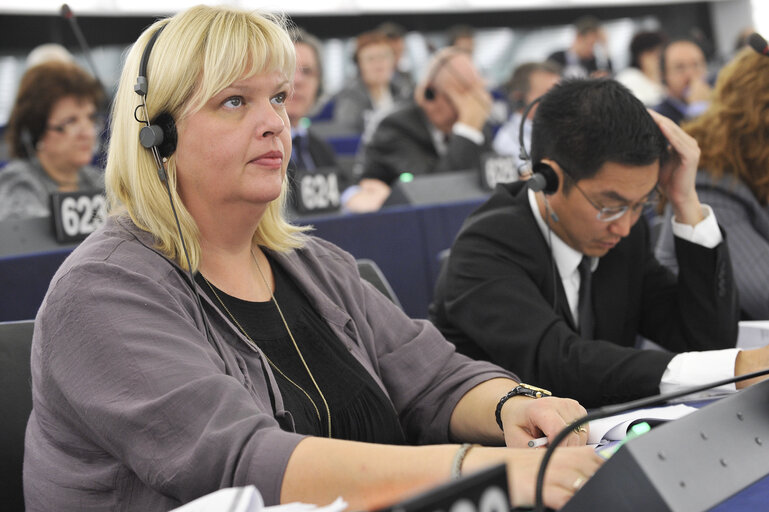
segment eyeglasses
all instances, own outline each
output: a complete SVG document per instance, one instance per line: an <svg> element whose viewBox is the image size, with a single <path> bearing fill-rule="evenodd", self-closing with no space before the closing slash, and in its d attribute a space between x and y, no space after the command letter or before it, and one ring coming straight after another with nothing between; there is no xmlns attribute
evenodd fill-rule
<svg viewBox="0 0 769 512"><path fill-rule="evenodd" d="M85 128L94 128L98 134L100 133L104 125L104 119L102 115L98 113L93 113L85 118L72 116L60 123L46 127L48 130L55 131L70 136L75 135Z"/></svg>
<svg viewBox="0 0 769 512"><path fill-rule="evenodd" d="M620 218L629 211L635 217L639 216L645 208L654 208L659 201L660 197L660 191L657 184L654 188L644 200L631 205L625 205L609 207L603 206L593 200L584 192L570 173L559 163L558 164L566 176L572 181L574 185L588 202L597 210L596 218L601 221L606 222L610 222Z"/></svg>

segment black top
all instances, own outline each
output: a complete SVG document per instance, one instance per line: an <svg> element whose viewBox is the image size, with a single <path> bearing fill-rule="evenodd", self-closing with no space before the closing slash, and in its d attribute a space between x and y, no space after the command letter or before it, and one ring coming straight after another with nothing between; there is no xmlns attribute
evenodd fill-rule
<svg viewBox="0 0 769 512"><path fill-rule="evenodd" d="M280 265L268 256L275 279L275 296L302 355L328 404L331 415L332 438L391 444L404 444L404 436L396 412L388 398L361 364L353 357L312 306L305 295ZM228 311L270 360L286 409L293 416L296 432L309 435L328 436L328 421L325 406L300 357L273 302L250 302L229 295L215 287L216 293L228 310L222 310L221 304L199 273L196 278L201 286L227 317Z"/></svg>

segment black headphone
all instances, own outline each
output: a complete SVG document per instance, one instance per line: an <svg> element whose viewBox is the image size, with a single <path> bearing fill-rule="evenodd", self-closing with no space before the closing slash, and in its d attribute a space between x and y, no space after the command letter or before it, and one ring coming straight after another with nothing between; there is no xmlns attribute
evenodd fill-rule
<svg viewBox="0 0 769 512"><path fill-rule="evenodd" d="M148 83L146 70L152 49L158 37L167 25L163 25L152 35L145 48L140 61L137 80L134 86L134 91L143 99L134 112L134 117L138 122L147 124L139 131L139 140L142 146L151 151L157 166L160 179L165 182L167 178L164 166L162 161L172 155L176 148L177 142L177 133L174 119L169 112L162 112L150 121L146 104L146 97L148 90ZM135 111L141 108L143 110L144 120L138 118Z"/></svg>
<svg viewBox="0 0 769 512"><path fill-rule="evenodd" d="M531 177L527 180L527 184L530 189L535 192L541 191L545 194L549 195L554 193L558 190L559 184L559 179L553 168L549 165L543 162L537 162L532 166L530 165L531 157L525 148L524 135L524 128L525 122L531 110L542 99L542 95L528 104L522 114L518 133L519 137L519 159L524 161L524 165L519 169L519 173L524 173L531 172Z"/></svg>

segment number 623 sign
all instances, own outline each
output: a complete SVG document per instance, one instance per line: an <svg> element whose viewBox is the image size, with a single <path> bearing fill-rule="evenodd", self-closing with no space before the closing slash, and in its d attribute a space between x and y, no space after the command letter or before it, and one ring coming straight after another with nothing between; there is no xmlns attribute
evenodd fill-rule
<svg viewBox="0 0 769 512"><path fill-rule="evenodd" d="M106 200L102 190L83 190L74 192L56 192L51 194L51 217L56 240L61 243L67 243L81 241L103 224L106 220L107 215Z"/></svg>

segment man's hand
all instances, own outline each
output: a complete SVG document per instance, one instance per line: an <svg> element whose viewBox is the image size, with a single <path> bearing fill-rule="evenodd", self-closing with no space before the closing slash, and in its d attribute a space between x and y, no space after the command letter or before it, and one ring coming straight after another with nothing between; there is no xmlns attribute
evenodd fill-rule
<svg viewBox="0 0 769 512"><path fill-rule="evenodd" d="M491 95L486 90L483 82L479 80L475 80L471 82L463 82L459 77L452 77L446 83L444 90L457 113L457 121L481 131L489 116L493 102Z"/></svg>
<svg viewBox="0 0 769 512"><path fill-rule="evenodd" d="M695 187L695 180L699 162L700 150L695 139L686 133L670 119L651 110L648 110L668 141L670 153L667 160L660 169L659 178L659 184L663 193L670 202L677 222L694 226L704 219L702 208Z"/></svg>
<svg viewBox="0 0 769 512"><path fill-rule="evenodd" d="M505 444L509 447L526 447L529 441L544 436L551 438L555 437L560 431L575 420L587 414L585 410L576 400L551 397L535 399L530 397L519 396L509 399L503 406L500 414L504 428ZM578 446L587 444L589 426L585 425L564 439L562 446Z"/></svg>
<svg viewBox="0 0 769 512"><path fill-rule="evenodd" d="M701 79L693 79L690 83L688 87L685 99L688 105L699 102L709 101L712 94L712 89L704 79L700 78Z"/></svg>
<svg viewBox="0 0 769 512"><path fill-rule="evenodd" d="M737 356L735 363L735 376L739 376L769 368L769 345L760 348L740 351ZM765 375L764 377L756 378L736 383L736 388L741 389L758 382L767 378Z"/></svg>

